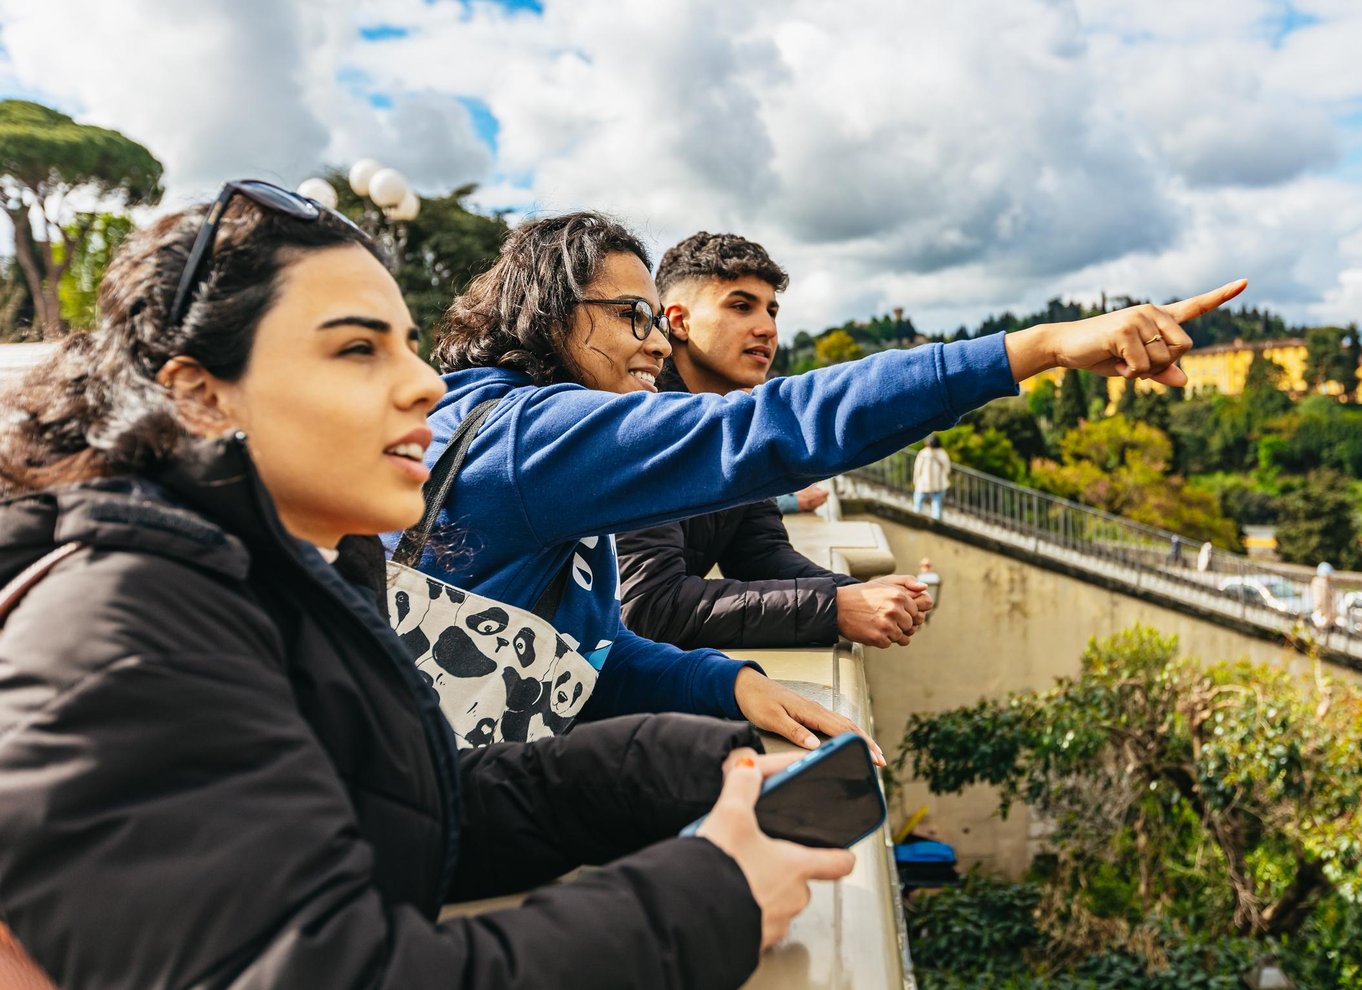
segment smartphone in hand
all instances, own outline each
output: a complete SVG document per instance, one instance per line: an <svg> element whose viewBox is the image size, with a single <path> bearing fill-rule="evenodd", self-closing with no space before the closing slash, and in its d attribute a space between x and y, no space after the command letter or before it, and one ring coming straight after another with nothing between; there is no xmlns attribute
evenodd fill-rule
<svg viewBox="0 0 1362 990"><path fill-rule="evenodd" d="M809 846L828 848L848 848L880 827L887 813L878 775L863 737L848 731L833 738L799 760L765 780L755 808L758 825L765 834ZM700 818L681 831L681 836L693 836L705 819Z"/></svg>

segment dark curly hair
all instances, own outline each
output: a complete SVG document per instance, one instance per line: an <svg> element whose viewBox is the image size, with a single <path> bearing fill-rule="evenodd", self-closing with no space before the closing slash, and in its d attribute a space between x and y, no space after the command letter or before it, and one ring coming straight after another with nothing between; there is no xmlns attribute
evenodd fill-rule
<svg viewBox="0 0 1362 990"><path fill-rule="evenodd" d="M666 251L659 264L656 276L656 283L659 294L664 300L669 290L681 282L695 278L715 278L730 281L746 276L755 276L771 284L778 293L788 288L788 273L773 261L761 245L734 234L713 234L701 230Z"/></svg>
<svg viewBox="0 0 1362 990"><path fill-rule="evenodd" d="M126 240L111 263L100 288L100 325L91 333L74 333L62 341L54 355L0 394L0 495L12 495L91 478L144 474L175 455L189 436L166 390L155 381L156 374L174 356L188 356L220 379L237 380L245 371L259 323L273 304L283 272L299 252L358 243L380 258L375 246L364 234L325 210L316 221L301 221L260 207L240 195L231 200L216 236L209 275L179 326L166 327L166 317L190 250L209 208L205 205L168 215Z"/></svg>
<svg viewBox="0 0 1362 990"><path fill-rule="evenodd" d="M472 281L463 295L455 299L436 331L430 359L442 373L478 367L502 367L524 372L539 386L582 380L566 348L573 310L609 254L619 252L634 254L650 269L651 262L640 239L618 221L599 213L584 211L525 222L508 235L494 264Z"/></svg>

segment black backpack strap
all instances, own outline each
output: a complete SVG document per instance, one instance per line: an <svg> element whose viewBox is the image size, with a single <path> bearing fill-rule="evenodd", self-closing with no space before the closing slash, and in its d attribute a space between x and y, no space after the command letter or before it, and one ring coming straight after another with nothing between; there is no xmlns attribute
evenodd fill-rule
<svg viewBox="0 0 1362 990"><path fill-rule="evenodd" d="M439 513L445 505L454 482L470 447L480 428L501 400L497 398L486 400L474 407L458 426L434 466L424 489L425 511L420 521L404 532L391 558L393 562L416 568ZM572 553L569 554L561 570L550 583L532 609L533 613L551 624L563 597L572 569Z"/></svg>
<svg viewBox="0 0 1362 990"><path fill-rule="evenodd" d="M18 574L0 590L0 627L4 624L6 618L28 591L54 567L64 559L84 548L84 543L74 542L59 546L34 562Z"/></svg>
<svg viewBox="0 0 1362 990"><path fill-rule="evenodd" d="M436 519L447 498L468 451L479 429L501 400L497 398L486 400L474 407L458 426L434 466L424 489L425 511L420 521L404 532L391 558L396 563L416 567L428 541Z"/></svg>
<svg viewBox="0 0 1362 990"><path fill-rule="evenodd" d="M560 571L546 588L531 611L537 616L553 625L555 616L565 591L572 569L572 557L576 552L574 548L569 554L566 562Z"/></svg>

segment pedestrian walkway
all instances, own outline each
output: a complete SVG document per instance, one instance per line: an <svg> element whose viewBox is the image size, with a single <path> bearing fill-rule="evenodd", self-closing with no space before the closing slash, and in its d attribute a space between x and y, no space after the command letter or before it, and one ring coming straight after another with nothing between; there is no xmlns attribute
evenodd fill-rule
<svg viewBox="0 0 1362 990"><path fill-rule="evenodd" d="M956 464L942 520L932 524L962 531L1019 551L1039 563L1048 562L1157 603L1199 612L1268 636L1316 642L1327 658L1362 670L1362 629L1342 622L1327 629L1318 629L1309 619L1308 583L1295 574L1277 571L1269 564L1218 549L1205 555L1206 569L1198 569L1198 542L1172 532L1150 527ZM912 514L912 451L906 451L841 478L842 497L861 499ZM1276 609L1260 603L1252 590L1245 594L1244 585L1271 584L1288 590Z"/></svg>

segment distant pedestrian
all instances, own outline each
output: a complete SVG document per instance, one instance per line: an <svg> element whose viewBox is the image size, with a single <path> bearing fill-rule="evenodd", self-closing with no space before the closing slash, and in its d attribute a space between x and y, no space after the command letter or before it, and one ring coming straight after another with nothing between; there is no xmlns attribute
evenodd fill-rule
<svg viewBox="0 0 1362 990"><path fill-rule="evenodd" d="M1198 553L1196 567L1198 572L1206 572L1212 570L1212 560L1213 546L1210 541L1205 541L1201 546Z"/></svg>
<svg viewBox="0 0 1362 990"><path fill-rule="evenodd" d="M1316 576L1312 579L1310 589L1314 607L1312 617L1314 623L1318 628L1327 629L1334 626L1337 616L1333 585L1333 566L1326 562L1320 562L1317 567Z"/></svg>
<svg viewBox="0 0 1362 990"><path fill-rule="evenodd" d="M926 438L924 446L915 459L913 469L914 511L921 514L925 497L930 496L932 501L931 515L936 520L941 520L944 496L948 488L951 469L951 459L934 434Z"/></svg>
<svg viewBox="0 0 1362 990"><path fill-rule="evenodd" d="M1168 559L1168 563L1172 566L1179 567L1183 565L1182 554L1183 541L1179 535L1175 534L1171 538Z"/></svg>

